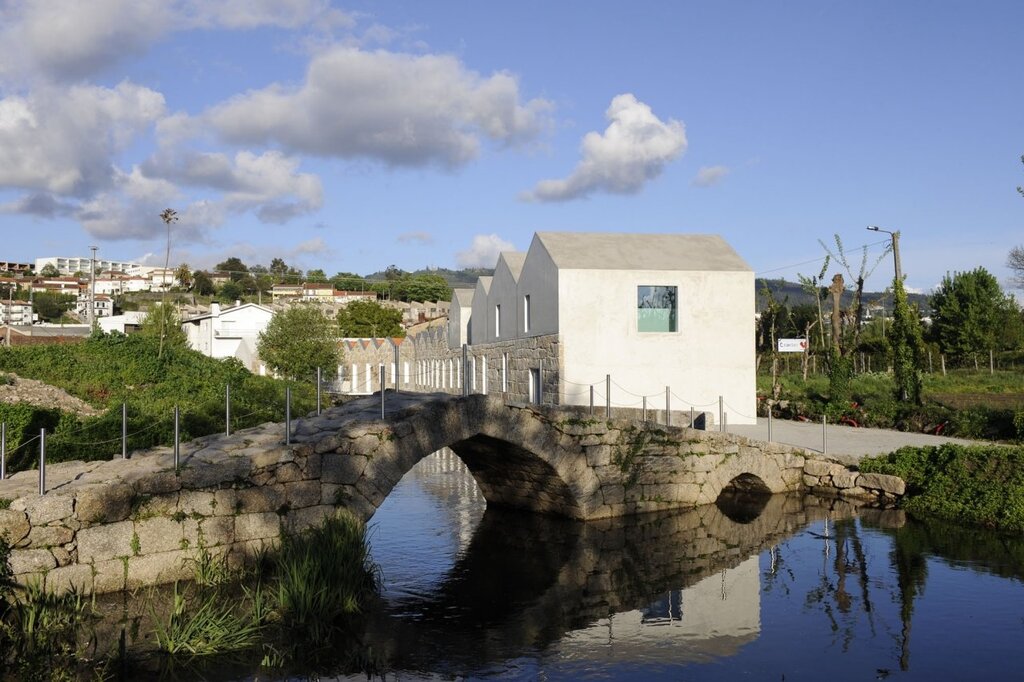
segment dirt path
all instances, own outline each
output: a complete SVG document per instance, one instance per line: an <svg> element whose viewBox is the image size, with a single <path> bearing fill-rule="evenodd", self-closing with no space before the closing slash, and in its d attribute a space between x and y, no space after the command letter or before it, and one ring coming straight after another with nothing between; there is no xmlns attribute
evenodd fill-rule
<svg viewBox="0 0 1024 682"><path fill-rule="evenodd" d="M10 383L0 383L0 402L12 404L23 402L46 408L56 408L82 416L95 416L103 413L103 410L95 408L80 399L69 394L64 390L36 380L22 378L8 372L2 376L7 378Z"/></svg>

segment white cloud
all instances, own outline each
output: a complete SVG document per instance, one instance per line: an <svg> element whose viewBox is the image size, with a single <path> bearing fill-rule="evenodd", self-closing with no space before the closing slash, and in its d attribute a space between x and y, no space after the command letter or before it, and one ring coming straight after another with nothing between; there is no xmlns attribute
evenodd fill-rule
<svg viewBox="0 0 1024 682"><path fill-rule="evenodd" d="M698 187L704 188L711 187L720 183L730 171L728 167L720 165L706 167L701 167L691 184Z"/></svg>
<svg viewBox="0 0 1024 682"><path fill-rule="evenodd" d="M113 157L164 114L164 98L160 93L125 81L111 89L97 86L75 86L68 88L42 87L25 96L13 95L0 100L0 186L71 196L88 196L99 190L112 186L114 179Z"/></svg>
<svg viewBox="0 0 1024 682"><path fill-rule="evenodd" d="M257 217L263 222L284 223L294 217L318 210L323 205L323 190L318 176L298 172L299 160L276 151L269 151L258 155L249 151L239 151L232 160L226 154L190 151L175 153L164 150L146 162L142 168L147 175L197 187L211 188L224 192L225 207L233 211L256 210Z"/></svg>
<svg viewBox="0 0 1024 682"><path fill-rule="evenodd" d="M420 56L382 51L369 52L347 47L337 47L313 57L302 86L291 88L276 84L232 98L208 111L205 117L227 142L245 145L278 144L289 152L346 158L371 158L396 166L419 166L431 163L453 168L476 158L482 138L509 144L532 138L545 125L544 113L550 105L539 98L522 104L516 79L504 71L485 78L465 68L455 57L439 55Z"/></svg>
<svg viewBox="0 0 1024 682"><path fill-rule="evenodd" d="M417 243L423 245L428 245L433 244L434 240L433 235L424 231L413 231L400 234L397 238L398 243Z"/></svg>
<svg viewBox="0 0 1024 682"><path fill-rule="evenodd" d="M655 116L649 106L627 93L616 96L605 113L610 122L604 133L588 132L581 144L582 159L568 178L543 180L531 191L525 193L520 197L529 201L563 201L585 197L596 192L631 194L639 192L648 181L660 175L666 164L678 157L685 151L687 144L684 124L676 120L662 121Z"/></svg>
<svg viewBox="0 0 1024 682"><path fill-rule="evenodd" d="M90 76L130 57L144 53L155 43L170 33L184 30L222 28L240 30L271 26L292 29L308 25L324 30L352 26L354 22L351 16L332 8L327 0L134 0L10 0L3 12L3 26L0 30L0 44L4 45L4 60L0 62L0 76L8 79L23 78L26 74L38 73L55 80L76 80Z"/></svg>
<svg viewBox="0 0 1024 682"><path fill-rule="evenodd" d="M501 251L514 251L516 246L494 234L488 235L478 235L474 236L472 244L467 250L461 251L456 254L456 260L459 267L468 268L494 268Z"/></svg>

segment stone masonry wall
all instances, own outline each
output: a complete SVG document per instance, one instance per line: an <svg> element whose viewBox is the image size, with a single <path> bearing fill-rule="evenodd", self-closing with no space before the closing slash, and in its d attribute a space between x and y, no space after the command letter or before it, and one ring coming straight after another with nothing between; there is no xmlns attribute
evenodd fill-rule
<svg viewBox="0 0 1024 682"><path fill-rule="evenodd" d="M506 404L499 397L478 395L465 397L387 393L387 417L381 420L379 397L357 400L293 424L292 445L285 445L283 424L267 424L226 436L205 437L181 446L181 468L176 473L170 448L134 453L129 460L66 463L47 467L48 491L40 497L36 471L20 472L0 485L0 530L13 548L10 562L19 582L40 578L47 588L60 592L74 586L88 592L109 592L189 578L193 560L201 548L236 564L277 543L282 534L298 532L343 509L366 522L406 472L425 456L449 445L471 469L488 503L589 520L660 510L683 509L714 502L727 486L752 484L773 492L804 490L884 504L903 494L903 482L893 477L852 472L803 450L720 433L622 420L585 419L557 408Z"/></svg>

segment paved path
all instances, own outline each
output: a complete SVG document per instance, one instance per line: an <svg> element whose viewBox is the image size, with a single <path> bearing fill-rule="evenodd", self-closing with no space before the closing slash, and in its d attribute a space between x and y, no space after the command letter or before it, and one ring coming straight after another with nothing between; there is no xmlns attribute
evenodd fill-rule
<svg viewBox="0 0 1024 682"><path fill-rule="evenodd" d="M827 425L827 436L823 438L823 428L821 422L806 422L772 419L772 441L802 447L819 452L825 451L827 455L845 463L854 463L865 456L884 454L908 445L915 446L937 445L950 442L962 444L985 444L976 441L883 429L850 427L843 425ZM727 432L760 440L768 440L768 418L758 418L757 425L728 425Z"/></svg>

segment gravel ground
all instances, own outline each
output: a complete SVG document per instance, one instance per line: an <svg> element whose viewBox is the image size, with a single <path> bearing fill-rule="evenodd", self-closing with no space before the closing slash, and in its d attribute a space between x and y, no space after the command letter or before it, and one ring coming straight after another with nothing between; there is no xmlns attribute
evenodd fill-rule
<svg viewBox="0 0 1024 682"><path fill-rule="evenodd" d="M819 452L845 463L855 463L865 456L885 454L905 446L938 445L944 443L985 444L977 441L884 429L860 428L842 425L828 425L824 431L821 423L772 419L772 441L800 447ZM768 418L758 418L757 425L728 425L728 432L759 440L768 440Z"/></svg>

